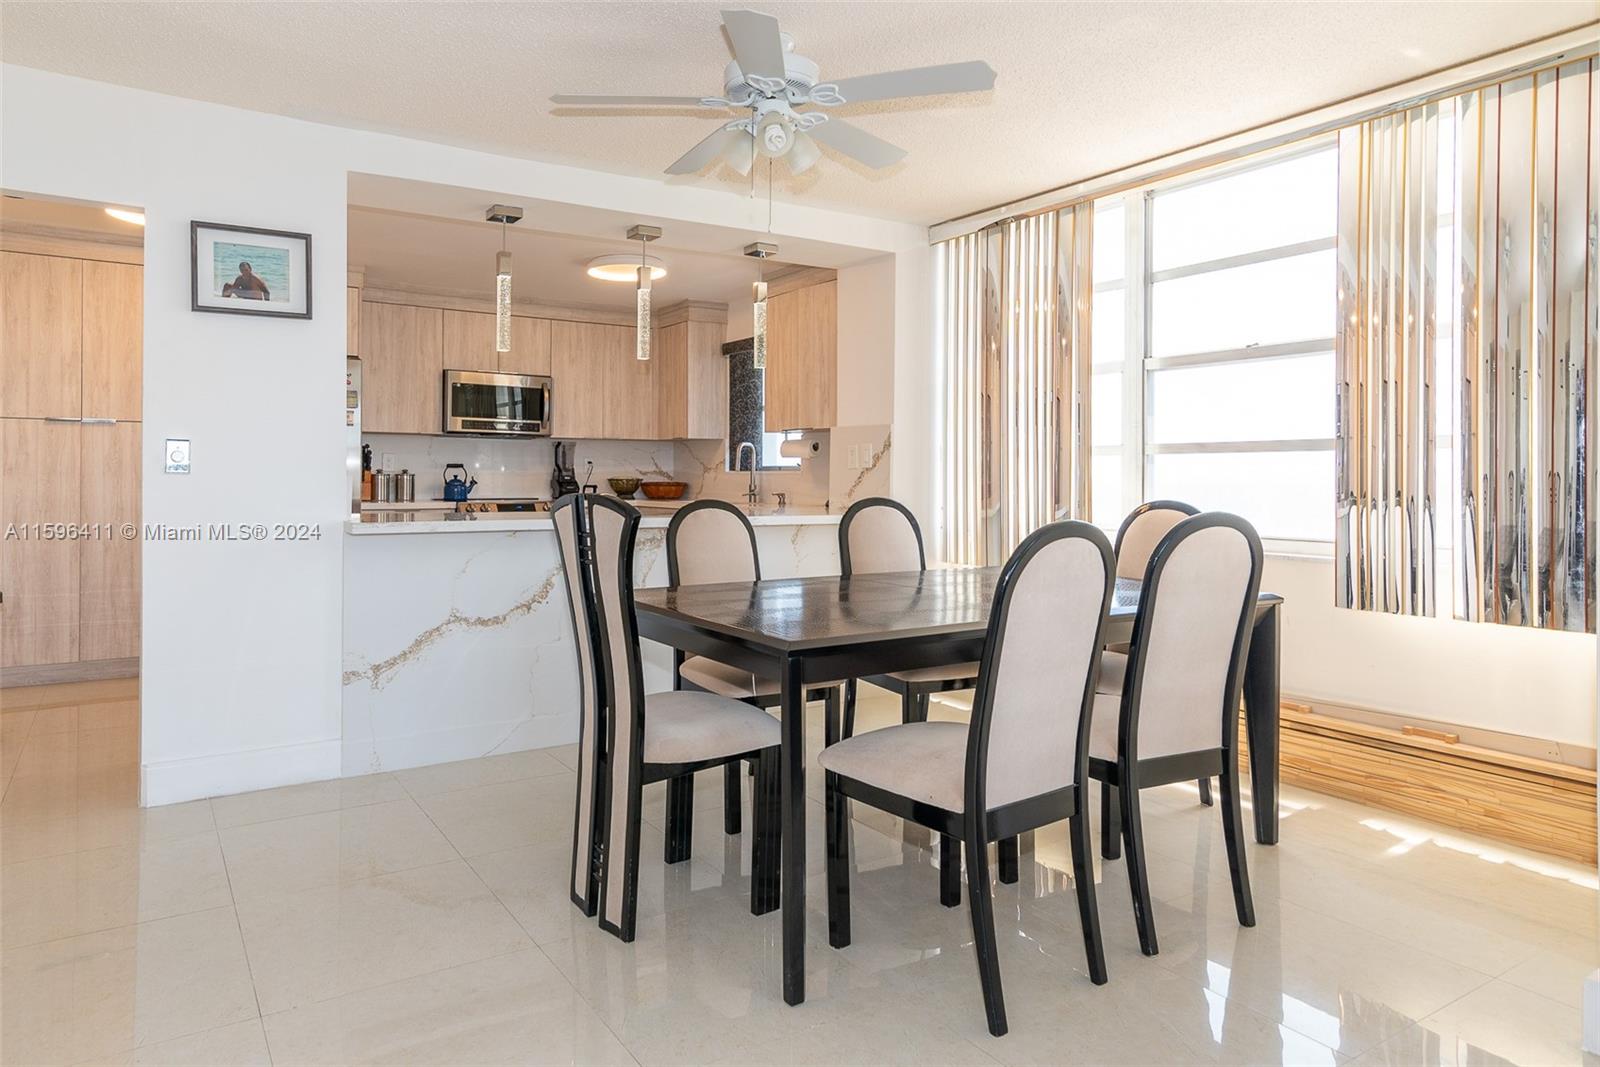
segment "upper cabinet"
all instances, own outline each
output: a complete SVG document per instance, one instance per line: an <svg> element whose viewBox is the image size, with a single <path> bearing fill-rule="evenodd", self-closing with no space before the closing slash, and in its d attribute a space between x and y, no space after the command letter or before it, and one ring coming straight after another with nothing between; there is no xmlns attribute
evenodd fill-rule
<svg viewBox="0 0 1600 1067"><path fill-rule="evenodd" d="M363 402L363 432L430 434L442 432L443 312L436 308L364 301L360 313Z"/></svg>
<svg viewBox="0 0 1600 1067"><path fill-rule="evenodd" d="M142 266L86 260L83 264L82 329L82 416L86 419L142 420Z"/></svg>
<svg viewBox="0 0 1600 1067"><path fill-rule="evenodd" d="M726 435L728 415L728 367L721 348L726 328L725 322L712 320L671 321L674 309L665 309L662 316L667 323L657 327L652 348L657 377L657 431L660 437L676 439L717 439Z"/></svg>
<svg viewBox="0 0 1600 1067"><path fill-rule="evenodd" d="M75 418L82 417L83 261L69 258L8 252L0 253L0 417Z"/></svg>
<svg viewBox="0 0 1600 1067"><path fill-rule="evenodd" d="M498 369L503 372L539 375L551 375L552 320L518 316L512 316L512 351L498 354Z"/></svg>
<svg viewBox="0 0 1600 1067"><path fill-rule="evenodd" d="M488 313L452 310L444 310L443 315L443 365L444 369L495 372L498 368L499 355L496 351L495 315Z"/></svg>
<svg viewBox="0 0 1600 1067"><path fill-rule="evenodd" d="M554 433L561 437L630 439L656 439L655 360L640 361L635 358L635 330L631 326L555 320L551 324L551 374L554 386Z"/></svg>
<svg viewBox="0 0 1600 1067"><path fill-rule="evenodd" d="M837 280L828 280L771 294L767 303L767 364L765 378L765 427L769 432L833 427L837 417Z"/></svg>

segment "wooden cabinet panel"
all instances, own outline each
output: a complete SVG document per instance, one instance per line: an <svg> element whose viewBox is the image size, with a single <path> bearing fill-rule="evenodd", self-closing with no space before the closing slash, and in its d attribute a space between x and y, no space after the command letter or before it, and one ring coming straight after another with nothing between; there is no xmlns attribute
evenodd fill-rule
<svg viewBox="0 0 1600 1067"><path fill-rule="evenodd" d="M135 657L140 653L140 540L121 536L118 528L129 522L137 529L140 522L140 466L141 424L123 421L115 425L84 425L80 431L81 465L79 513L83 524L97 524L102 532L109 524L114 534L79 541L79 659L86 661Z"/></svg>
<svg viewBox="0 0 1600 1067"><path fill-rule="evenodd" d="M364 301L361 310L361 356L363 363L363 431L371 432L438 434L442 430L443 313L438 309Z"/></svg>
<svg viewBox="0 0 1600 1067"><path fill-rule="evenodd" d="M498 369L500 357L495 348L495 315L485 313L444 309L442 313L443 339L443 365L445 369L494 372Z"/></svg>
<svg viewBox="0 0 1600 1067"><path fill-rule="evenodd" d="M79 541L64 538L42 540L32 523L76 523L79 519L80 436L84 427L75 423L54 423L36 419L0 418L0 533L16 525L17 535L5 541L0 563L0 667L74 662L79 659Z"/></svg>
<svg viewBox="0 0 1600 1067"><path fill-rule="evenodd" d="M653 360L656 364L657 421L656 436L662 439L717 439L726 433L728 406L728 361L720 354L725 324L694 321L686 321L658 328L653 345Z"/></svg>
<svg viewBox="0 0 1600 1067"><path fill-rule="evenodd" d="M611 358L611 340L604 331L619 328L587 323L555 320L551 324L551 374L553 381L555 435L565 437L601 437L605 435L606 385L606 367Z"/></svg>
<svg viewBox="0 0 1600 1067"><path fill-rule="evenodd" d="M541 375L551 375L552 320L520 316L512 316L512 351L499 354L498 368L501 372Z"/></svg>
<svg viewBox="0 0 1600 1067"><path fill-rule="evenodd" d="M603 436L615 439L657 439L662 436L657 429L657 363L656 359L642 361L636 358L636 328L608 325L597 327L606 332L607 357L604 379L606 399L604 409Z"/></svg>
<svg viewBox="0 0 1600 1067"><path fill-rule="evenodd" d="M359 345L361 310L361 289L351 286L347 290L347 356L359 356Z"/></svg>
<svg viewBox="0 0 1600 1067"><path fill-rule="evenodd" d="M0 254L0 417L81 417L82 262L75 259L6 252Z"/></svg>
<svg viewBox="0 0 1600 1067"><path fill-rule="evenodd" d="M771 296L768 301L768 353L766 375L765 425L768 431L832 427L836 419L837 345L837 281L828 281Z"/></svg>
<svg viewBox="0 0 1600 1067"><path fill-rule="evenodd" d="M84 260L82 270L82 415L87 418L107 418L136 422L142 419L142 266Z"/></svg>
<svg viewBox="0 0 1600 1067"><path fill-rule="evenodd" d="M689 323L682 322L655 329L652 341L652 359L657 365L657 428L662 438L688 438L688 380L689 364L688 339Z"/></svg>

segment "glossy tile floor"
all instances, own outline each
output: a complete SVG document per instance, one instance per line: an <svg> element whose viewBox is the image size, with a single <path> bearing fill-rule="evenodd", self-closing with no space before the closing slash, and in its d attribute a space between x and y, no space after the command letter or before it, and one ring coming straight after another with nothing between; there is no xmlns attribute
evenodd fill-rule
<svg viewBox="0 0 1600 1067"><path fill-rule="evenodd" d="M1217 813L1199 806L1192 786L1151 791L1145 801L1162 954L1139 956L1121 861L1098 873L1111 983L1097 988L1086 979L1062 827L1025 842L1021 883L996 889L1010 1035L986 1035L965 910L938 906L933 853L892 819L858 808L854 829L854 946L828 949L821 877L820 778L813 782L808 1002L796 1010L781 1004L778 917L747 914L748 838L721 835L720 778L702 775L692 860L669 869L660 862L661 790L649 793L638 941L624 946L582 918L566 900L574 753L552 749L140 811L136 686L123 682L0 692L0 1062L31 1063L1162 1063L1577 1064L1581 977L1597 965L1595 872L1514 852L1308 793L1287 791L1281 847L1251 849L1258 927L1236 926ZM897 719L896 704L881 698L862 707L867 726Z"/></svg>

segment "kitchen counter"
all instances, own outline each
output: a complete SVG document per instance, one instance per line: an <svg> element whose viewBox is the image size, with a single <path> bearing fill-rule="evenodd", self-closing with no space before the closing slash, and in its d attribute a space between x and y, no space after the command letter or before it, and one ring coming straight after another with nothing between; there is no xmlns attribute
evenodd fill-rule
<svg viewBox="0 0 1600 1067"><path fill-rule="evenodd" d="M561 562L549 514L372 511L345 525L342 716L343 774L351 776L574 742L578 734L579 694L576 649ZM839 573L838 512L792 505L781 512L759 505L751 516L764 578L801 577ZM666 585L666 528L681 502L663 502L665 506L645 507L635 554L635 581L640 588ZM671 689L671 650L652 642L642 643L645 690L655 692Z"/></svg>
<svg viewBox="0 0 1600 1067"><path fill-rule="evenodd" d="M532 531L554 529L550 515L542 513L463 513L435 510L378 510L374 509L348 521L346 527L350 534L360 536L403 534L442 534ZM755 527L837 525L843 513L816 506L790 505L781 510L772 505L740 506ZM642 512L641 529L664 529L669 525L672 515L687 502L631 502Z"/></svg>

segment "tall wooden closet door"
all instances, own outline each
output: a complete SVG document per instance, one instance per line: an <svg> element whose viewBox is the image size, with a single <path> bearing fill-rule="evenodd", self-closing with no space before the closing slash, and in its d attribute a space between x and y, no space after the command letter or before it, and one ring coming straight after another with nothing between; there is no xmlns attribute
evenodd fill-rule
<svg viewBox="0 0 1600 1067"><path fill-rule="evenodd" d="M87 261L83 265L82 338L82 415L86 418L108 418L137 421L142 418L142 265Z"/></svg>
<svg viewBox="0 0 1600 1067"><path fill-rule="evenodd" d="M79 542L65 537L44 537L40 525L78 523L79 517L80 424L0 417L0 536L0 595L0 667L71 662L79 659Z"/></svg>
<svg viewBox="0 0 1600 1067"><path fill-rule="evenodd" d="M71 418L81 416L81 315L82 261L74 259L0 251L0 417Z"/></svg>
<svg viewBox="0 0 1600 1067"><path fill-rule="evenodd" d="M114 425L83 425L81 435L80 521L98 534L80 542L80 658L85 661L127 658L139 655L141 566L140 541L137 535L140 521L140 471L141 423L121 422ZM125 536L124 525L130 525L136 536Z"/></svg>

